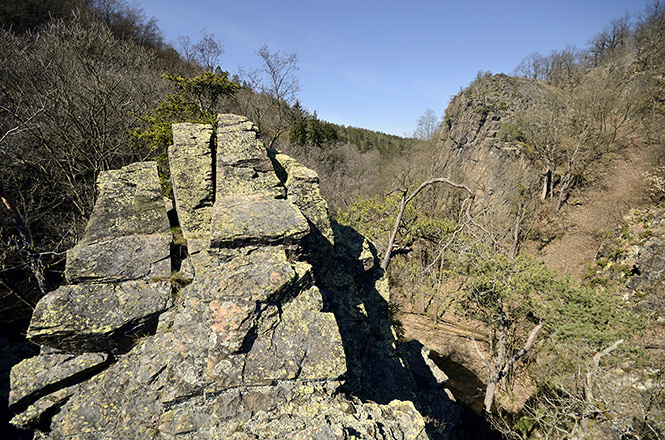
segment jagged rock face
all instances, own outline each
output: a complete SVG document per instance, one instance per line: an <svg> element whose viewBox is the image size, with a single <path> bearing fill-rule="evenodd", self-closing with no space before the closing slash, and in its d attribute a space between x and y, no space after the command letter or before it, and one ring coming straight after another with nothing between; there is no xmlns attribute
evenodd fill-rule
<svg viewBox="0 0 665 440"><path fill-rule="evenodd" d="M624 296L639 312L649 316L652 321L660 323L665 322L665 239L665 210L661 207L635 208L624 216L621 226L605 237L597 253L595 261L587 266L584 277L590 280L598 277L597 282L608 282L617 283L624 288ZM665 339L660 331L656 331L650 342L658 346L665 346Z"/></svg>
<svg viewBox="0 0 665 440"><path fill-rule="evenodd" d="M193 279L185 287L171 291L170 283L154 278L149 250L137 238L162 233L164 225L145 224L145 232L125 226L113 229L118 239L91 233L78 246L96 246L134 254L141 262L119 254L117 268L93 261L93 251L71 253L71 284L46 296L37 307L29 333L32 340L43 345L42 354L18 364L12 372L11 409L18 413L12 423L23 427L38 426L37 438L50 439L239 439L452 438L458 419L457 411L440 387L445 378L434 374L420 346L397 344L387 315L387 304L374 288L375 272L364 238L353 231L333 227L327 217L327 206L318 193L318 177L284 155L267 153L256 137L256 131L248 119L220 114L215 151L210 141L211 127L183 124L174 125L174 146L169 149L175 201L190 256L181 264L190 266ZM109 208L123 199L133 207L121 206L118 210L132 219L144 214L146 206L157 208L158 197L142 181L140 202L118 189L128 173L154 168L154 164L138 164L99 179L111 183L113 200L106 201L102 190L97 204L104 214L93 213L94 230L101 231L101 223L116 221ZM122 247L126 237L134 237L134 247ZM162 212L146 214L146 218L163 219ZM208 172L203 164L212 166L216 157L216 173ZM335 253L331 243L340 242L343 252ZM202 174L195 176L186 174L189 168Z"/></svg>
<svg viewBox="0 0 665 440"><path fill-rule="evenodd" d="M540 170L533 169L522 153L522 147L514 143L503 141L501 134L502 124L510 122L516 110L530 108L543 93L543 86L532 80L501 75L478 79L476 86L454 97L446 111L447 116L438 144L442 152L444 174L471 187L476 194L476 216L483 217L484 222L490 226L492 231L504 236L508 234L512 224L511 220L520 203L520 192L538 185Z"/></svg>
<svg viewBox="0 0 665 440"><path fill-rule="evenodd" d="M155 163L136 163L120 169L101 173L98 180L99 195L83 239L67 253L66 277L69 282L80 283L61 287L43 297L36 307L28 331L28 338L36 343L73 352L92 351L118 351L127 335L140 331L171 305L171 286L165 281L171 273L170 250L171 234L162 196Z"/></svg>
<svg viewBox="0 0 665 440"><path fill-rule="evenodd" d="M184 237L188 240L204 237L209 233L209 228L214 195L212 144L213 138L213 127L205 124L197 124L184 123L173 125L174 144L168 150L169 159L176 209Z"/></svg>

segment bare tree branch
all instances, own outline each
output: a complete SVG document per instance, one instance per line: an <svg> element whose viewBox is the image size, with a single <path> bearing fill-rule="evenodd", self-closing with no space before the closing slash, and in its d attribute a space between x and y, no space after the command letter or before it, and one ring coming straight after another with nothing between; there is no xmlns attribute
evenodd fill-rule
<svg viewBox="0 0 665 440"><path fill-rule="evenodd" d="M408 203L414 198L425 188L430 185L437 183L444 183L453 187L465 190L469 195L470 201L466 208L465 212L468 220L471 218L470 213L475 195L473 191L466 185L454 182L447 178L433 178L424 182L410 194L407 197L407 190L403 189L395 189L388 194L398 191L402 192L402 197L398 214L396 218L395 224L387 246L381 263L381 267L384 271L387 270L393 251L395 240L401 224L404 211Z"/></svg>

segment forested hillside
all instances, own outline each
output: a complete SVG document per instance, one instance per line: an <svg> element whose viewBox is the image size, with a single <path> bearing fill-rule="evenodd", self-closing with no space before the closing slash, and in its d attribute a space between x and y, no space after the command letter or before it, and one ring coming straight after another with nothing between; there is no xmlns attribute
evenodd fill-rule
<svg viewBox="0 0 665 440"><path fill-rule="evenodd" d="M218 113L237 113L254 121L267 148L287 153L317 172L337 229L350 226L371 239L376 247L372 261L381 262L382 282L390 291L393 326L404 339L417 339L434 351L430 356L450 377L447 387L505 438L615 438L658 439L665 438L665 266L665 182L665 6L659 1L648 3L640 17L619 17L596 35L587 46L528 55L510 75L481 72L452 99L441 122L427 111L411 139L323 121L299 99L298 56L258 47L255 69L233 73L225 71L222 44L213 34L203 33L200 41L165 42L155 20L122 0L7 1L0 5L0 198L0 336L21 339L38 299L62 283L66 251L82 238L95 201L95 182L100 172L144 160L157 160L164 197L173 199L167 150L172 141L172 122L213 123Z"/></svg>
<svg viewBox="0 0 665 440"><path fill-rule="evenodd" d="M393 304L406 338L416 338L437 352L436 360L443 369L459 375L449 383L456 396L478 412L505 438L663 438L663 376L665 340L662 336L663 309L662 221L665 96L665 9L661 3L650 3L639 18L623 17L613 21L582 49L570 47L546 55L530 54L510 75L482 72L453 99L446 110L439 143L431 153L430 166L415 173L417 180L384 197L371 198L355 204L338 219L372 237L385 254Z"/></svg>

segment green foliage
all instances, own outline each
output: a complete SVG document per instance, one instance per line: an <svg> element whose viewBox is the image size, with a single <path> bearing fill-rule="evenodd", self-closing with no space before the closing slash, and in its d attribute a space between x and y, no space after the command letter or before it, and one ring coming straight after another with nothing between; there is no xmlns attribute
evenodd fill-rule
<svg viewBox="0 0 665 440"><path fill-rule="evenodd" d="M377 197L360 197L345 211L339 211L336 218L339 223L354 228L375 242L380 243L385 242L393 229L401 198L401 193L395 192L383 198ZM437 243L452 233L457 227L456 222L446 218L441 218L429 210L423 209L414 201L405 207L399 237L400 243L411 243L419 239L424 239L428 241Z"/></svg>
<svg viewBox="0 0 665 440"><path fill-rule="evenodd" d="M201 113L211 113L221 97L234 95L240 88L240 85L229 78L229 72L225 71L220 71L214 72L207 71L202 74L192 78L185 78L179 75L165 74L164 77L173 83L174 92L197 104Z"/></svg>
<svg viewBox="0 0 665 440"><path fill-rule="evenodd" d="M294 145L303 146L307 143L307 126L308 124L307 115L299 102L297 101L292 108L293 112L293 119L289 133L289 142Z"/></svg>
<svg viewBox="0 0 665 440"><path fill-rule="evenodd" d="M461 303L468 315L491 326L509 324L520 321L525 322L542 323L550 338L558 343L571 344L591 350L597 350L620 338L628 336L640 328L640 319L627 309L620 298L610 290L599 287L576 286L569 279L559 277L556 272L546 267L544 263L523 253L513 260L497 253L489 258L470 257L466 262L467 278Z"/></svg>
<svg viewBox="0 0 665 440"><path fill-rule="evenodd" d="M361 128L339 125L319 119L315 111L314 115L307 114L297 102L293 108L294 118L289 133L289 140L292 144L300 146L309 145L321 148L328 148L333 146L338 142L348 143L355 146L362 153L370 151L378 151L384 158L395 158L416 140Z"/></svg>
<svg viewBox="0 0 665 440"><path fill-rule="evenodd" d="M618 339L627 337L634 333L642 327L642 320L633 313L628 310L619 297L608 289L585 287L574 288L567 282L560 285L558 289L553 289L544 293L541 307L546 317L545 322L545 327L557 343L573 344L578 348L586 347L587 353L601 349Z"/></svg>
<svg viewBox="0 0 665 440"><path fill-rule="evenodd" d="M507 122L501 120L500 127L500 136L502 140L509 142L513 141L520 143L524 143L527 141L525 133L525 129L523 121L518 118Z"/></svg>
<svg viewBox="0 0 665 440"><path fill-rule="evenodd" d="M348 126L337 126L339 139L356 146L362 152L366 152L372 150L376 150L384 157L395 157L402 153L413 139L407 139L402 137L360 128Z"/></svg>
<svg viewBox="0 0 665 440"><path fill-rule="evenodd" d="M387 240L388 235L393 228L395 216L399 205L399 194L392 194L383 199L376 197L360 197L345 211L338 211L336 219L340 224L352 227L365 236L376 243ZM405 213L405 218L412 218L411 211Z"/></svg>
<svg viewBox="0 0 665 440"><path fill-rule="evenodd" d="M170 175L168 167L168 146L172 144L172 124L186 122L211 124L214 128L216 119L213 110L221 97L232 95L240 88L238 84L228 78L228 72L206 72L201 75L191 78L184 78L178 75L165 74L164 77L172 82L172 92L168 94L165 100L161 100L151 112L140 118L145 123L145 127L134 130L130 135L132 141L148 147L151 152L151 158L157 161L163 193L171 196Z"/></svg>
<svg viewBox="0 0 665 440"><path fill-rule="evenodd" d="M544 318L541 314L537 302L543 291L554 288L555 279L550 272L544 265L525 255L520 255L517 259L512 260L500 254L495 254L487 258L471 255L467 265L469 272L461 303L468 315L483 322L492 327L497 326L511 325L517 321L529 320L537 323Z"/></svg>

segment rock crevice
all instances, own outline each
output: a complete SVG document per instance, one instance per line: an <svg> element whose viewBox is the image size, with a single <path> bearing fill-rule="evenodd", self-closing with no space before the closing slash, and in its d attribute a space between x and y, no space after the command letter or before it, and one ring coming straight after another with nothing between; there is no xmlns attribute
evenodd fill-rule
<svg viewBox="0 0 665 440"><path fill-rule="evenodd" d="M154 162L136 164L100 175L98 200L84 239L68 253L67 284L46 296L36 308L27 336L43 347L41 355L24 361L12 370L12 409L18 412L12 423L25 428L39 426L41 439L77 438L195 439L372 438L397 439L455 438L460 414L441 387L444 379L433 376L420 347L397 342L388 317L387 305L373 284L380 276L365 238L332 223L318 189L318 176L283 154L265 150L251 121L235 115L219 115L216 142L212 142L213 126L175 123L169 155L176 211L189 253L179 270L192 280L172 287L169 261L170 231Z"/></svg>

